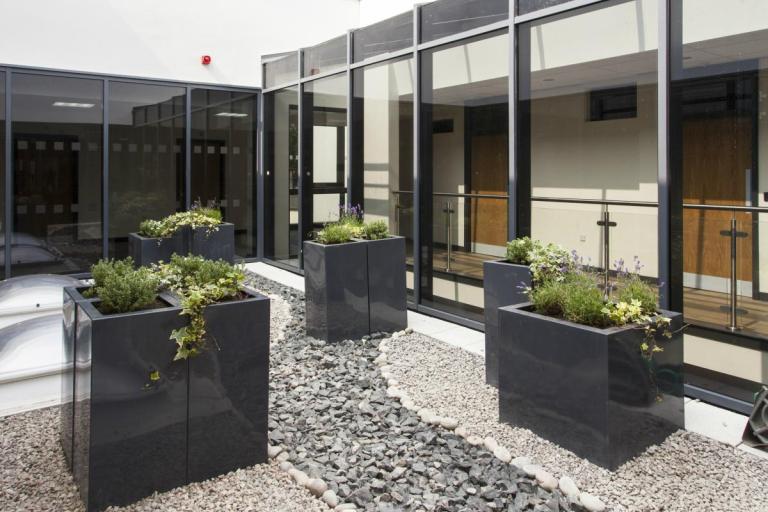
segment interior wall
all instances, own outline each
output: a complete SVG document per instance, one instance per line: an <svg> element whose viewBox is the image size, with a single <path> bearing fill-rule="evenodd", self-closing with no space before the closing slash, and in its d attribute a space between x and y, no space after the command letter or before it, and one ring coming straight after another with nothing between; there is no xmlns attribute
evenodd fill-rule
<svg viewBox="0 0 768 512"><path fill-rule="evenodd" d="M274 131L275 135L274 162L274 210L274 251L276 259L289 259L289 246L290 200L289 193L290 175L288 158L290 154L289 145L290 141L289 132L290 109L291 101L297 99L296 94L282 93L275 93L273 96L275 100L274 109Z"/></svg>

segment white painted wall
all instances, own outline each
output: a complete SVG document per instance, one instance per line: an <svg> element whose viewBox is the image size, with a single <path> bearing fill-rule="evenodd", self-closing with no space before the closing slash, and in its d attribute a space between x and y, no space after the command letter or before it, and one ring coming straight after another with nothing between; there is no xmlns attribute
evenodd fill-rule
<svg viewBox="0 0 768 512"><path fill-rule="evenodd" d="M230 0L218 3L199 0L67 0L0 0L0 17L4 23L0 35L0 63L177 80L251 86L261 86L260 56L315 44L339 35L359 24L360 0ZM204 67L200 61L201 55L212 55L213 63Z"/></svg>

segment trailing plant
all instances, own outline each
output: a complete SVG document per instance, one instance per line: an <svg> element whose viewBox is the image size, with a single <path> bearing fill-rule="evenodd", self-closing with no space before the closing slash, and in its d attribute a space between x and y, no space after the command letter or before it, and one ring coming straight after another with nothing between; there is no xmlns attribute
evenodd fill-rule
<svg viewBox="0 0 768 512"><path fill-rule="evenodd" d="M510 241L508 241L506 247L506 258L510 263L522 265L530 265L534 244L540 245L540 242L532 240L530 237L523 237Z"/></svg>
<svg viewBox="0 0 768 512"><path fill-rule="evenodd" d="M390 235L388 227L385 221L380 220L364 223L362 230L362 238L369 240L381 240L389 237Z"/></svg>
<svg viewBox="0 0 768 512"><path fill-rule="evenodd" d="M134 269L133 259L129 257L123 260L101 260L91 267L94 285L87 295L100 298L99 310L106 314L123 313L145 309L156 301L160 282L159 278L151 269L145 268Z"/></svg>
<svg viewBox="0 0 768 512"><path fill-rule="evenodd" d="M170 338L176 342L177 350L174 360L185 359L198 354L204 349L207 333L203 311L208 305L237 296L245 277L243 270L222 260L214 261L198 256L185 256L173 255L170 262L154 266L153 269L159 276L161 284L179 297L182 309L181 314L189 317L189 324L172 332Z"/></svg>
<svg viewBox="0 0 768 512"><path fill-rule="evenodd" d="M219 226L222 222L222 214L219 209L211 207L203 207L196 203L190 210L182 212L178 212L168 216L160 220L152 220L150 219L142 221L139 226L139 234L146 237L155 238L167 238L172 236L182 228L187 227L192 229L205 228L208 235L218 230Z"/></svg>

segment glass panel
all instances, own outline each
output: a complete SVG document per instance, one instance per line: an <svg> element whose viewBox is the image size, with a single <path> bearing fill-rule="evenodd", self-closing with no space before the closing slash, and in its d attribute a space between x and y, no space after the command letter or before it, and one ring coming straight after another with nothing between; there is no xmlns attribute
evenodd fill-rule
<svg viewBox="0 0 768 512"><path fill-rule="evenodd" d="M546 242L555 242L577 252L590 266L612 274L618 264L633 268L638 258L641 265L640 275L654 282L658 279L657 228L657 35L657 2L653 0L634 0L626 2L611 3L520 26L519 148L521 169L530 169L532 197L531 235ZM649 206L628 206L626 202L644 204ZM535 199L556 199L561 202L544 201ZM578 204L579 199L590 204Z"/></svg>
<svg viewBox="0 0 768 512"><path fill-rule="evenodd" d="M256 114L257 94L204 89L192 89L192 143L191 200L204 205L217 206L221 209L225 221L235 224L235 251L238 256L251 257L256 255L255 167L256 155Z"/></svg>
<svg viewBox="0 0 768 512"><path fill-rule="evenodd" d="M682 271L683 311L687 322L720 331L764 339L768 338L768 161L768 118L765 113L765 102L768 95L768 12L763 1L749 0L732 4L730 9L708 9L710 2L673 2L672 51L672 90L670 145L675 176L679 176L682 189L682 216L675 239L683 241L678 250ZM731 335L719 335L720 343L702 336L686 336L686 361L691 367L690 375L707 380L708 387L749 401L762 384L768 384L768 355L759 344L730 343Z"/></svg>
<svg viewBox="0 0 768 512"><path fill-rule="evenodd" d="M127 240L128 233L136 231L140 222L148 218L159 219L184 208L185 140L185 89L181 87L160 86L118 82L110 82L109 92L109 257L122 258L128 255Z"/></svg>
<svg viewBox="0 0 768 512"><path fill-rule="evenodd" d="M0 240L3 242L0 245L0 278L4 278L5 266L5 255L4 251L5 239L5 224L4 220L5 200L5 122L6 117L5 106L6 99L5 96L5 84L6 76L4 72L0 72Z"/></svg>
<svg viewBox="0 0 768 512"><path fill-rule="evenodd" d="M490 259L497 259L504 254L507 237L508 146L508 36L505 32L488 37L479 38L429 50L423 53L422 76L421 176L420 217L421 249L421 303L481 321L483 304L482 261Z"/></svg>
<svg viewBox="0 0 768 512"><path fill-rule="evenodd" d="M475 28L484 26L508 19L509 9L509 0L441 0L424 5L421 9L421 42L427 42Z"/></svg>
<svg viewBox="0 0 768 512"><path fill-rule="evenodd" d="M310 82L304 85L302 112L302 160L304 176L304 188L302 202L302 222L304 239L314 231L321 230L323 223L338 219L339 209L346 201L347 153L346 135L347 125L346 113L347 87L346 75L342 74Z"/></svg>
<svg viewBox="0 0 768 512"><path fill-rule="evenodd" d="M542 9L562 4L572 0L517 0L517 14L520 15L527 14Z"/></svg>
<svg viewBox="0 0 768 512"><path fill-rule="evenodd" d="M265 155L264 198L265 202L264 211L264 253L266 258L299 266L299 238L298 155L298 87L292 87L264 95L264 147Z"/></svg>
<svg viewBox="0 0 768 512"><path fill-rule="evenodd" d="M27 74L14 74L12 84L12 133L14 200L13 212L12 271L14 275L38 273L69 273L85 271L102 256L102 111L102 81Z"/></svg>
<svg viewBox="0 0 768 512"><path fill-rule="evenodd" d="M327 72L346 66L347 58L347 37L344 35L312 47L303 50L303 76L310 76Z"/></svg>
<svg viewBox="0 0 768 512"><path fill-rule="evenodd" d="M290 52L284 56L278 57L264 63L263 67L264 73L264 83L266 88L270 88L285 83L298 81L299 77L298 62L298 52Z"/></svg>
<svg viewBox="0 0 768 512"><path fill-rule="evenodd" d="M413 13L410 11L355 31L352 38L353 44L353 61L358 62L379 55L407 48L413 46Z"/></svg>
<svg viewBox="0 0 768 512"><path fill-rule="evenodd" d="M412 289L413 271L413 101L412 58L354 69L353 134L354 157L360 160L353 162L353 203L360 203L359 196L362 189L362 204L366 221L383 220L388 224L391 233L406 237L409 290Z"/></svg>

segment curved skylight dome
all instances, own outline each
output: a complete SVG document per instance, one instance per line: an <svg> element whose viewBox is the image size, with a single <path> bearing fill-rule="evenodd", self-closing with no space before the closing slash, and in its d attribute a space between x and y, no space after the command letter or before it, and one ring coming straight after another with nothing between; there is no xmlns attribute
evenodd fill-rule
<svg viewBox="0 0 768 512"><path fill-rule="evenodd" d="M16 323L0 329L0 380L26 376L34 372L35 374L47 371L59 371L63 360L61 337L62 327L62 318L60 314L51 314Z"/></svg>

